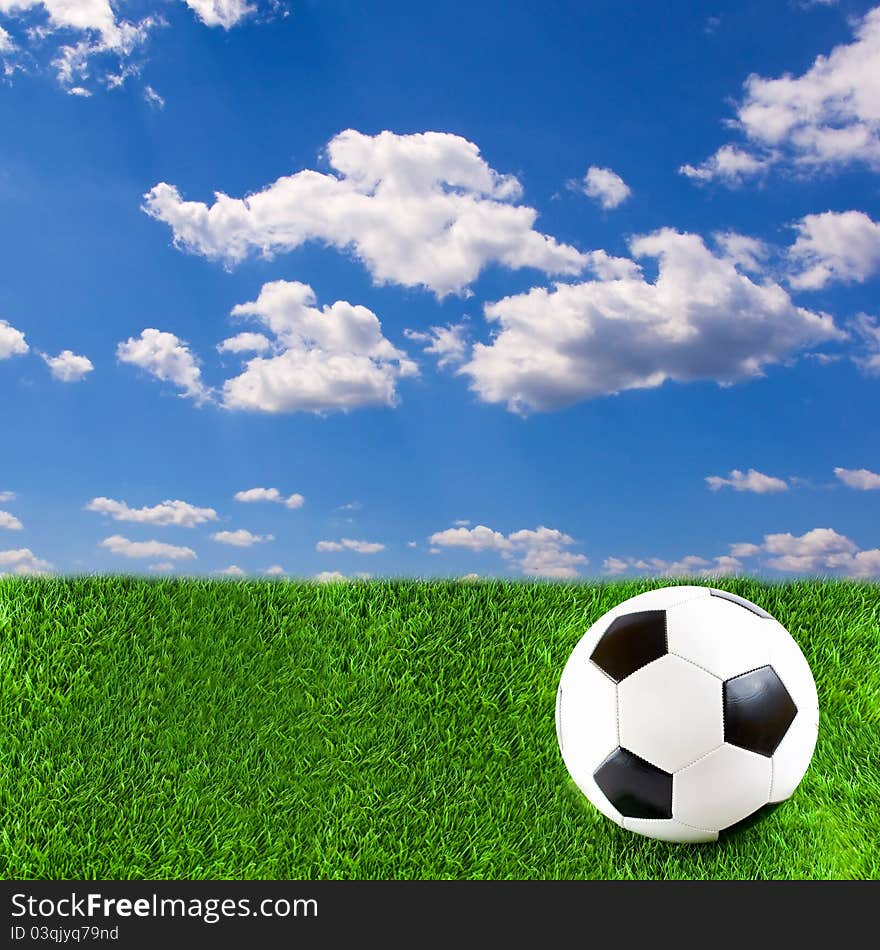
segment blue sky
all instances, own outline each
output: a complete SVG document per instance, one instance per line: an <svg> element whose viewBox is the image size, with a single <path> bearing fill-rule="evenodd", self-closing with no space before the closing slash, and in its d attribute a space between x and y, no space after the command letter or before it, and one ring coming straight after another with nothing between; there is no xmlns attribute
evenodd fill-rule
<svg viewBox="0 0 880 950"><path fill-rule="evenodd" d="M857 2L690 4L455 2L424 9L394 2L191 0L0 0L0 407L0 573L140 572L326 577L345 575L584 577L650 574L880 575L880 435L876 412L880 367L880 201L880 8Z"/></svg>

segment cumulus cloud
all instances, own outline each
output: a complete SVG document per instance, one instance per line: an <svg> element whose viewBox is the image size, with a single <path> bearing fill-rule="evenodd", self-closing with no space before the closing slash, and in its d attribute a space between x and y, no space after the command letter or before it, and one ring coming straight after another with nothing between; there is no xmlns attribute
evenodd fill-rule
<svg viewBox="0 0 880 950"><path fill-rule="evenodd" d="M876 7L856 24L853 42L836 46L828 55L819 55L807 71L797 77L789 73L770 79L753 74L744 82L744 95L737 108L735 120L729 124L738 129L745 141L745 149L727 143L700 166L683 165L681 172L698 180L718 179L727 183L734 183L771 165L782 163L800 170L830 169L853 163L863 163L874 169L880 167L880 71L876 68L880 55L880 7Z"/></svg>
<svg viewBox="0 0 880 950"><path fill-rule="evenodd" d="M590 166L584 178L582 187L584 193L598 202L603 209L608 210L618 207L622 203L631 195L631 189L624 181L622 177L609 168Z"/></svg>
<svg viewBox="0 0 880 950"><path fill-rule="evenodd" d="M5 490L0 492L0 503L12 501L16 498L16 493L12 491Z"/></svg>
<svg viewBox="0 0 880 950"><path fill-rule="evenodd" d="M619 576L623 574L635 572L657 577L714 577L735 575L742 570L742 563L737 557L724 555L709 559L696 555L687 555L674 562L654 557L650 558L612 557L606 558L603 563L603 573L609 576Z"/></svg>
<svg viewBox="0 0 880 950"><path fill-rule="evenodd" d="M815 528L799 536L788 533L765 534L761 543L741 542L730 545L729 554L708 559L693 554L672 562L657 558L610 557L603 564L603 572L614 577L631 571L659 576L717 576L743 573L743 562L755 558L761 567L787 574L836 575L860 579L880 576L880 549L861 550L853 540L829 528Z"/></svg>
<svg viewBox="0 0 880 950"><path fill-rule="evenodd" d="M876 473L864 468L860 469L848 469L840 467L835 467L834 472L835 476L846 485L851 488L858 490L880 490L880 473Z"/></svg>
<svg viewBox="0 0 880 950"><path fill-rule="evenodd" d="M412 329L407 329L403 332L405 337L423 345L424 352L436 357L438 367L455 366L459 365L465 361L468 349L466 330L463 324L442 326L431 326L428 331L420 331Z"/></svg>
<svg viewBox="0 0 880 950"><path fill-rule="evenodd" d="M319 541L316 545L316 551L324 553L331 552L337 552L345 550L350 550L362 554L373 554L385 550L385 545L381 543L353 539L343 538L339 541Z"/></svg>
<svg viewBox="0 0 880 950"><path fill-rule="evenodd" d="M541 526L535 529L522 529L506 535L483 525L477 525L471 528L462 526L451 528L432 534L428 540L435 550L454 548L463 548L475 552L494 551L527 576L539 576L560 579L568 579L578 576L579 568L588 564L586 556L568 550L575 542L573 538L558 530Z"/></svg>
<svg viewBox="0 0 880 950"><path fill-rule="evenodd" d="M314 240L352 253L365 265L376 283L428 287L439 297L464 291L487 265L495 263L510 268L532 267L550 274L576 274L585 266L584 254L535 230L536 210L516 203L523 192L517 179L491 169L475 144L459 136L435 131L401 136L386 130L372 137L350 129L335 136L325 150L332 174L305 169L280 179L244 199L217 193L213 204L184 200L176 187L162 181L145 195L144 211L170 226L177 246L232 266L254 251L268 258Z"/></svg>
<svg viewBox="0 0 880 950"><path fill-rule="evenodd" d="M764 272L766 260L770 254L770 248L765 242L753 237L731 231L714 233L713 238L723 257L730 261L740 269L750 274L759 274Z"/></svg>
<svg viewBox="0 0 880 950"><path fill-rule="evenodd" d="M18 355L23 355L29 352L29 347L22 332L10 325L7 321L0 319L0 360L9 358Z"/></svg>
<svg viewBox="0 0 880 950"><path fill-rule="evenodd" d="M273 565L263 570L263 574L268 577L277 577L282 576L286 573L284 569L281 565Z"/></svg>
<svg viewBox="0 0 880 950"><path fill-rule="evenodd" d="M44 576L51 572L52 566L49 562L38 557L28 548L8 550L0 550L0 576L9 574L21 576L31 575L36 576Z"/></svg>
<svg viewBox="0 0 880 950"><path fill-rule="evenodd" d="M749 469L747 473L734 469L729 474L727 478L716 476L707 476L705 480L713 492L728 486L739 492L749 492L759 494L773 493L787 491L789 487L787 482L782 479L764 474L754 469Z"/></svg>
<svg viewBox="0 0 880 950"><path fill-rule="evenodd" d="M76 354L68 349L53 357L46 354L40 354L50 370L52 377L61 382L70 383L81 382L94 368L92 362L85 356Z"/></svg>
<svg viewBox="0 0 880 950"><path fill-rule="evenodd" d="M342 573L338 571L323 571L314 575L314 581L321 583L329 583L343 581L347 580L346 576Z"/></svg>
<svg viewBox="0 0 880 950"><path fill-rule="evenodd" d="M258 487L236 492L234 496L234 500L245 503L269 502L282 504L291 509L297 509L303 506L305 499L302 494L296 493L285 496L276 488L264 488Z"/></svg>
<svg viewBox="0 0 880 950"><path fill-rule="evenodd" d="M156 573L166 573L174 570L176 567L173 562L165 561L148 565L148 571Z"/></svg>
<svg viewBox="0 0 880 950"><path fill-rule="evenodd" d="M810 530L799 536L789 533L773 533L764 535L762 544L743 543L730 546L733 557L759 557L763 566L786 574L835 575L861 579L880 576L880 548L861 550L855 541L830 528L821 527Z"/></svg>
<svg viewBox="0 0 880 950"><path fill-rule="evenodd" d="M264 535L255 534L245 529L239 529L232 531L226 530L214 533L210 536L214 541L225 544L240 547L249 547L255 544L265 542L269 542L274 540L274 536L270 534Z"/></svg>
<svg viewBox="0 0 880 950"><path fill-rule="evenodd" d="M853 361L869 375L880 375L880 321L875 317L862 313L853 320L851 326L864 345L864 352L853 354Z"/></svg>
<svg viewBox="0 0 880 950"><path fill-rule="evenodd" d="M180 395L203 403L210 395L203 383L198 362L185 343L172 333L148 328L143 330L140 336L118 344L116 353L120 362L139 367L161 381L170 382L182 391Z"/></svg>
<svg viewBox="0 0 880 950"><path fill-rule="evenodd" d="M237 318L258 320L274 335L273 355L255 357L247 361L242 374L226 381L223 387L223 404L226 408L274 413L296 411L328 412L372 405L395 405L398 399L397 379L417 373L416 364L384 337L377 316L368 308L341 300L318 309L313 289L305 284L280 280L263 285L257 300L236 306L231 313Z"/></svg>
<svg viewBox="0 0 880 950"><path fill-rule="evenodd" d="M833 282L863 282L880 269L880 225L863 212L853 210L844 212L829 211L819 214L806 215L794 225L798 235L788 254L793 270L788 281L794 288L804 290L818 290Z"/></svg>
<svg viewBox="0 0 880 950"><path fill-rule="evenodd" d="M186 4L196 15L201 22L210 27L221 27L227 31L240 22L243 18L255 12L256 7L244 0L183 0Z"/></svg>
<svg viewBox="0 0 880 950"><path fill-rule="evenodd" d="M236 354L249 352L258 353L266 352L272 349L272 343L264 334L253 332L243 332L224 340L217 346L219 352Z"/></svg>
<svg viewBox="0 0 880 950"><path fill-rule="evenodd" d="M200 508L180 500L165 500L153 507L132 508L125 502L101 496L93 499L86 504L85 510L109 515L115 521L162 526L170 526L191 528L199 524L219 519L217 513L213 508Z"/></svg>
<svg viewBox="0 0 880 950"><path fill-rule="evenodd" d="M768 168L771 163L769 158L760 158L742 149L729 145L725 145L699 165L683 164L679 170L685 176L699 182L719 180L728 185L739 185L746 179L754 177Z"/></svg>
<svg viewBox="0 0 880 950"><path fill-rule="evenodd" d="M245 576L246 572L240 567L234 564L218 571L215 573L228 577L233 577L237 578Z"/></svg>
<svg viewBox="0 0 880 950"><path fill-rule="evenodd" d="M0 530L22 530L23 526L20 520L10 513L2 510L0 510Z"/></svg>
<svg viewBox="0 0 880 950"><path fill-rule="evenodd" d="M730 544L730 554L736 558L748 558L758 554L761 550L761 546L753 543L743 542Z"/></svg>
<svg viewBox="0 0 880 950"><path fill-rule="evenodd" d="M462 526L448 529L432 534L429 539L430 544L440 547L452 547L465 548L472 551L480 551L493 550L499 552L505 552L511 550L512 544L504 534L482 525L478 525L472 528Z"/></svg>
<svg viewBox="0 0 880 950"><path fill-rule="evenodd" d="M84 0L80 3L69 0L0 0L0 18L4 18L7 37L11 29L20 49L27 49L30 63L53 68L62 87L74 94L90 93L82 84L95 76L100 83L109 88L121 86L129 76L137 74L142 66L135 57L154 30L165 23L159 11L145 16L137 22L119 19L110 0Z"/></svg>
<svg viewBox="0 0 880 950"><path fill-rule="evenodd" d="M100 545L113 553L129 558L164 558L171 561L189 559L196 559L196 554L193 549L185 546L176 546L155 540L143 541L132 541L120 535L114 535L103 540Z"/></svg>
<svg viewBox="0 0 880 950"><path fill-rule="evenodd" d="M539 288L486 305L485 317L499 328L490 344L475 343L469 360L459 371L471 378L471 387L487 403L505 403L511 411L552 410L586 399L632 389L657 387L668 380L684 382L706 379L726 384L761 375L764 367L782 360L805 345L845 338L830 316L796 306L783 288L769 280L758 284L739 271L731 259L713 254L698 235L664 229L632 240L630 249L636 258L656 258L659 262L659 277L651 283L640 275Z"/></svg>
<svg viewBox="0 0 880 950"><path fill-rule="evenodd" d="M112 0L0 0L0 18L6 26L0 26L0 55L17 55L19 60L26 54L27 68L52 68L61 85L68 93L87 97L98 84L112 90L143 71L147 43L156 29L168 27L166 3L141 3L137 5L144 14L138 21L124 19L121 15L125 5ZM256 11L257 5L241 0L182 0L204 25L228 30ZM148 84L144 90L147 101L161 108L162 98ZM277 8L279 4L271 0L267 6ZM23 68L20 61L15 68Z"/></svg>
<svg viewBox="0 0 880 950"><path fill-rule="evenodd" d="M844 555L851 557L858 551L857 545L850 539L829 528L816 528L798 537L788 533L771 534L765 535L763 550L774 556L767 562L770 567L782 571L797 573L811 573L830 566L828 559Z"/></svg>

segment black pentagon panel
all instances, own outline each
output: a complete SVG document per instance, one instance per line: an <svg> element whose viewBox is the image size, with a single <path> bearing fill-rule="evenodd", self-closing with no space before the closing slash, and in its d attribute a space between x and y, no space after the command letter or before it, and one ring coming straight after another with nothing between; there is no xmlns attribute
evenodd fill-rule
<svg viewBox="0 0 880 950"><path fill-rule="evenodd" d="M667 653L666 615L664 610L653 610L627 614L614 620L597 644L590 658L605 673L618 683L637 670Z"/></svg>
<svg viewBox="0 0 880 950"><path fill-rule="evenodd" d="M709 595L727 600L744 608L764 619L772 619L772 615L766 611L749 601L735 594L712 588Z"/></svg>
<svg viewBox="0 0 880 950"><path fill-rule="evenodd" d="M625 817L655 819L672 818L672 800L673 776L642 759L622 747L618 747L599 767L594 774L594 779L611 804Z"/></svg>
<svg viewBox="0 0 880 950"><path fill-rule="evenodd" d="M724 737L726 742L768 757L772 756L797 714L797 707L774 669L768 665L727 680L723 684Z"/></svg>

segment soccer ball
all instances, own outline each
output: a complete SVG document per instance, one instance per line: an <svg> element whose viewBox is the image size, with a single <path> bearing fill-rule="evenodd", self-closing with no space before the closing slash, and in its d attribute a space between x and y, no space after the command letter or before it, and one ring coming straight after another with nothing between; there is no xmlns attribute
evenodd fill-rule
<svg viewBox="0 0 880 950"><path fill-rule="evenodd" d="M560 751L571 777L594 806L625 829L665 841L696 843L717 840L719 833L768 805L791 797L809 765L817 737L819 714L816 687L808 664L793 638L771 615L744 598L708 587L676 586L654 590L629 599L602 616L579 641L565 666L557 692L556 727Z"/></svg>

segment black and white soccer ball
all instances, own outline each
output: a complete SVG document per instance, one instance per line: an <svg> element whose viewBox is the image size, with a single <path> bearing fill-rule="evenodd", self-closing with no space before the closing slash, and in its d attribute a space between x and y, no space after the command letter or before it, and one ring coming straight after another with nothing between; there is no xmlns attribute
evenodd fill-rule
<svg viewBox="0 0 880 950"><path fill-rule="evenodd" d="M815 684L807 661L786 629L768 613L744 598L707 587L677 586L654 590L629 599L602 616L578 642L563 671L557 695L556 726L560 751L571 777L595 807L625 829L657 839L678 842L716 841L720 832L750 816L767 804L790 798L810 764L817 737L819 713Z"/></svg>

